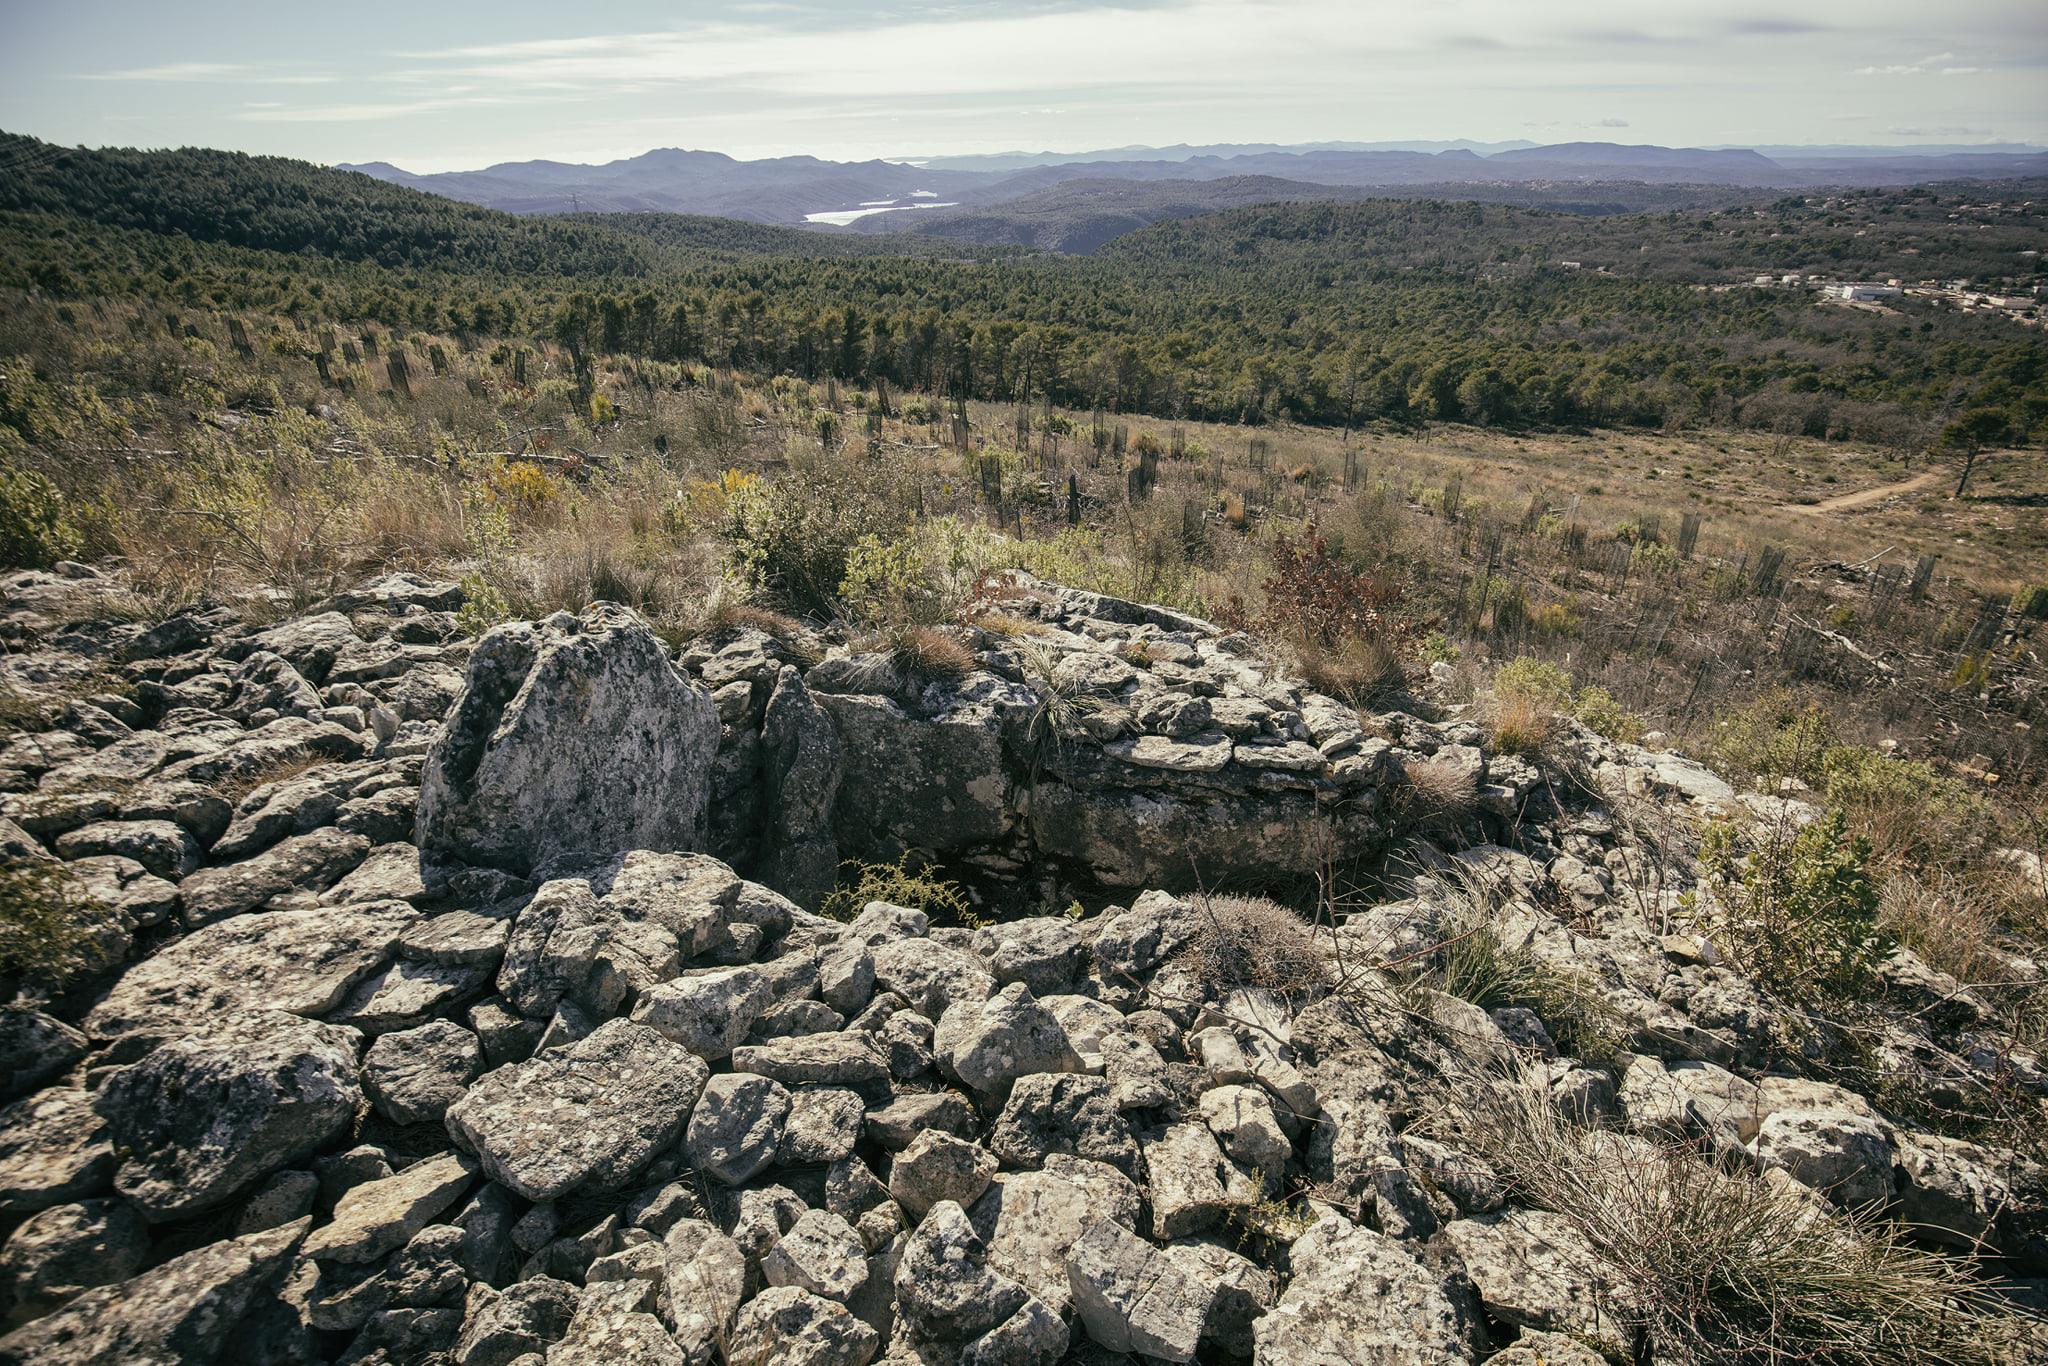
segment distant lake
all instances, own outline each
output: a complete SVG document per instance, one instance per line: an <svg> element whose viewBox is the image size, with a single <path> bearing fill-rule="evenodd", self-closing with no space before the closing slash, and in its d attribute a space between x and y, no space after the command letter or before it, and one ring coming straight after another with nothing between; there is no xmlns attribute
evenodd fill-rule
<svg viewBox="0 0 2048 1366"><path fill-rule="evenodd" d="M937 209L957 206L957 201L933 202L934 192L921 190L897 200L864 201L858 208L808 213L804 220L810 223L843 226L870 215L912 209Z"/></svg>

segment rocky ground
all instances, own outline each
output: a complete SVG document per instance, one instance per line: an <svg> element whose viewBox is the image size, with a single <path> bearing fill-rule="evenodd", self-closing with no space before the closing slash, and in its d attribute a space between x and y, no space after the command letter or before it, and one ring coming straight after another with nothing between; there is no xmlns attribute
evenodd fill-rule
<svg viewBox="0 0 2048 1366"><path fill-rule="evenodd" d="M1503 1173L1458 1107L1484 1085L1613 1138L1617 1171L1683 1144L1830 1209L1878 1209L1932 1246L1987 1250L2010 1278L2048 1270L2040 1168L2009 1149L1932 1133L1877 1099L1786 1067L1770 1003L1681 918L1690 867L1659 832L1744 799L1689 760L1568 733L1579 788L1485 746L1462 712L1362 716L1275 673L1245 639L1177 614L1018 579L1001 630L963 629L972 671L930 678L902 659L737 627L671 651L631 614L608 607L463 637L458 586L393 575L269 625L224 608L151 625L122 618L119 581L67 565L7 580L0 675L30 723L0 750L1 842L13 866L59 861L95 898L101 969L55 997L25 989L0 1018L1 1361L816 1364L1174 1361L1582 1363L1637 1345L1641 1291L1584 1230ZM2048 1076L1976 998L1901 951L1885 967L1890 1014L1875 1047L1938 1087L2048 1091ZM1430 971L1479 894L1503 943L1586 984L1610 1047L1559 1019L1433 991ZM1432 815L1436 849L1311 926L1193 888L1302 881L1343 855L1382 854L1413 819L1413 774L1466 799ZM968 881L992 919L978 926L875 900L844 922L815 913L843 858L894 858L910 848Z"/></svg>

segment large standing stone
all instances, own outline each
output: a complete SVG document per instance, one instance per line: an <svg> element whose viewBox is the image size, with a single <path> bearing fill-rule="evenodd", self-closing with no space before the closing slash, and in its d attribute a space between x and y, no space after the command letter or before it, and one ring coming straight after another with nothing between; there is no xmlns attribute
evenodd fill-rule
<svg viewBox="0 0 2048 1366"><path fill-rule="evenodd" d="M61 1309L0 1339L0 1363L11 1366L97 1366L117 1362L164 1366L215 1361L246 1312L283 1274L310 1221L301 1220L284 1227L210 1245L171 1260L127 1281L86 1292Z"/></svg>
<svg viewBox="0 0 2048 1366"><path fill-rule="evenodd" d="M681 1133L709 1075L706 1064L649 1028L626 1020L612 1020L577 1042L485 1074L446 1112L449 1132L462 1146L475 1153L492 1176L526 1199L545 1202L586 1183L610 1190L623 1185Z"/></svg>
<svg viewBox="0 0 2048 1366"><path fill-rule="evenodd" d="M541 622L502 625L479 641L470 658L464 687L445 730L426 758L417 828L422 850L431 860L492 866L525 875L567 860L586 861L635 849L685 850L699 847L719 727L710 696L673 667L660 640L637 616L613 604L597 604L576 617L560 613Z"/></svg>
<svg viewBox="0 0 2048 1366"><path fill-rule="evenodd" d="M155 1050L139 1062L112 1075L94 1102L123 1158L114 1183L152 1221L175 1219L222 1204L278 1169L311 1154L350 1124L362 1096L357 1077L358 1034L280 1011L252 1011L228 1017Z"/></svg>

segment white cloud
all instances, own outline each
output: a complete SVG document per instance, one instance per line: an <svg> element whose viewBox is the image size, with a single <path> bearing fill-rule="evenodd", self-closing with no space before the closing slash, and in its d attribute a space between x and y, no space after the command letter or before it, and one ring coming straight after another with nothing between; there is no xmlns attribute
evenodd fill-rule
<svg viewBox="0 0 2048 1366"><path fill-rule="evenodd" d="M243 64L204 62L178 62L145 67L94 73L82 73L77 79L100 81L187 83L245 83L279 85L323 85L335 82L338 78L330 74L280 72Z"/></svg>

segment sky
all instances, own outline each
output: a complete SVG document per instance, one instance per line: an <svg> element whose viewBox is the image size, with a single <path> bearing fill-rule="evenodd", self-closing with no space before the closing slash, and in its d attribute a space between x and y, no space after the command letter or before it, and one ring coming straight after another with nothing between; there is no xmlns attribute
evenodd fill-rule
<svg viewBox="0 0 2048 1366"><path fill-rule="evenodd" d="M69 145L211 146L330 162L383 160L422 173L538 157L595 163L670 145L755 157L806 153L841 160L1023 150L1079 151L1136 144L1477 138L1707 145L2048 143L2048 0L1117 0L956 0L952 3L725 0L715 3L362 0L320 5L300 0L0 0L0 128Z"/></svg>

